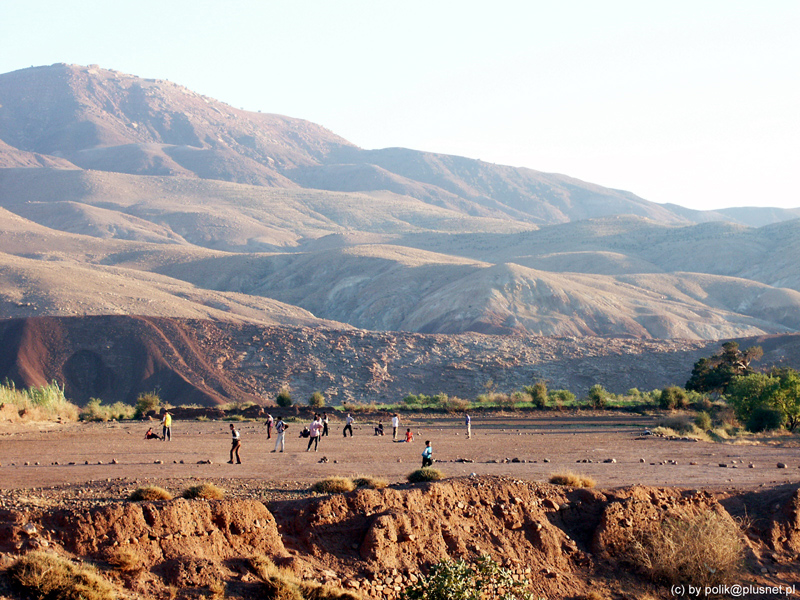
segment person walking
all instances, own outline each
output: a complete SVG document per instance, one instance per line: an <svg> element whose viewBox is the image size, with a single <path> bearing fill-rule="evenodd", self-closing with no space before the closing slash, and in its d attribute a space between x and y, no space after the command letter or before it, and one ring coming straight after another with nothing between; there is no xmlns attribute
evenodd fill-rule
<svg viewBox="0 0 800 600"><path fill-rule="evenodd" d="M393 440L397 440L397 432L400 425L400 421L399 416L396 412L393 416L392 420L393 436Z"/></svg>
<svg viewBox="0 0 800 600"><path fill-rule="evenodd" d="M422 468L433 465L432 453L433 451L430 441L425 441L425 448L422 453Z"/></svg>
<svg viewBox="0 0 800 600"><path fill-rule="evenodd" d="M170 412L165 408L163 411L161 423L162 427L162 439L165 441L171 441L171 436L172 416Z"/></svg>
<svg viewBox="0 0 800 600"><path fill-rule="evenodd" d="M353 431L352 424L355 422L349 412L346 417L346 423L344 427L343 432L344 437L347 437L347 432L350 431L350 437L354 436L353 435Z"/></svg>
<svg viewBox="0 0 800 600"><path fill-rule="evenodd" d="M467 439L471 439L471 418L469 414L465 412L465 422Z"/></svg>
<svg viewBox="0 0 800 600"><path fill-rule="evenodd" d="M308 452L310 449L313 442L314 447L314 451L317 452L319 439L320 438L323 427L322 421L320 416L316 414L313 422L310 424L309 429L310 433L309 437L309 441L306 452Z"/></svg>
<svg viewBox="0 0 800 600"><path fill-rule="evenodd" d="M280 453L284 452L285 446L285 432L287 428L288 430L288 425L284 422L282 418L280 418L275 425L276 436L276 440L275 447L271 452L277 452L280 445Z"/></svg>
<svg viewBox="0 0 800 600"><path fill-rule="evenodd" d="M234 464L234 454L236 457L236 463L241 465L241 461L239 451L241 447L241 441L240 432L235 428L233 423L230 424L230 429L232 437L232 443L230 453L230 457L229 464Z"/></svg>
<svg viewBox="0 0 800 600"><path fill-rule="evenodd" d="M266 427L267 425L267 429L268 439L271 439L271 435L274 423L274 419L272 415L268 413L267 418L265 422Z"/></svg>
<svg viewBox="0 0 800 600"><path fill-rule="evenodd" d="M322 421L323 427L322 436L328 436L329 434L329 418L327 413L323 413L323 417Z"/></svg>

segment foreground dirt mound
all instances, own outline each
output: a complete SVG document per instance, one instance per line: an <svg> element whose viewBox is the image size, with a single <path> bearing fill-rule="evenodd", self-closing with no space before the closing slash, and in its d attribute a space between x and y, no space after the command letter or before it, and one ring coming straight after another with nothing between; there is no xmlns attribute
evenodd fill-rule
<svg viewBox="0 0 800 600"><path fill-rule="evenodd" d="M202 597L223 581L232 597L262 594L260 580L251 567L251 557L266 557L291 569L301 578L340 585L367 597L393 599L431 565L445 558L472 560L484 552L530 582L537 596L580 598L593 591L604 597L631 590L663 596L669 592L644 579L625 560L625 544L631 530L644 528L665 515L679 515L691 511L717 511L731 519L723 504L708 492L635 487L611 492L575 489L510 479L469 478L275 503L270 509L256 500L177 500L142 504L122 502L90 510L0 511L0 547L5 565L18 553L44 548L96 562L108 578L147 597L166 597L178 587L182 598ZM797 485L734 497L723 497L723 502L759 512L769 505L773 520L747 529L749 580L785 585L800 582L796 566L800 553L800 490Z"/></svg>

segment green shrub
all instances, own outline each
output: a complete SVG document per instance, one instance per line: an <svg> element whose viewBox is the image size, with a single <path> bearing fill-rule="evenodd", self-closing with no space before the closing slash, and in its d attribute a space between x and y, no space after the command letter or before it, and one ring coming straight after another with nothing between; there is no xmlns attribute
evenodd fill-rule
<svg viewBox="0 0 800 600"><path fill-rule="evenodd" d="M681 414L664 418L659 420L657 426L670 429L681 435L685 435L694 432L695 425L694 420L690 415L684 414Z"/></svg>
<svg viewBox="0 0 800 600"><path fill-rule="evenodd" d="M762 406L754 409L751 413L747 421L746 427L749 431L754 432L772 431L782 427L784 420L783 414L777 409Z"/></svg>
<svg viewBox="0 0 800 600"><path fill-rule="evenodd" d="M609 393L605 390L603 386L599 384L595 384L590 389L587 396L590 405L596 409L604 408L608 402Z"/></svg>
<svg viewBox="0 0 800 600"><path fill-rule="evenodd" d="M443 478L443 473L438 469L431 467L422 467L424 468L418 469L407 475L407 480L412 483L432 481L437 481Z"/></svg>
<svg viewBox="0 0 800 600"><path fill-rule="evenodd" d="M549 400L552 405L559 409L563 407L566 404L575 404L576 398L574 394L568 390L554 390L549 393Z"/></svg>
<svg viewBox="0 0 800 600"><path fill-rule="evenodd" d="M463 559L442 561L432 566L427 576L422 575L416 583L406 588L402 596L402 600L479 600L483 598L502 598L502 600L533 600L533 596L529 589L530 583L524 579L517 580L512 572L500 566L487 555L481 555L471 567ZM501 596L499 590L504 591Z"/></svg>
<svg viewBox="0 0 800 600"><path fill-rule="evenodd" d="M115 600L123 595L115 587L101 577L95 569L84 565L75 565L71 561L49 552L34 551L26 554L9 567L8 573L12 586L22 593L22 597L59 600Z"/></svg>
<svg viewBox="0 0 800 600"><path fill-rule="evenodd" d="M668 386L662 390L659 400L660 407L665 410L672 410L678 408L685 408L688 404L688 397L686 392L684 389L677 386Z"/></svg>
<svg viewBox="0 0 800 600"><path fill-rule="evenodd" d="M55 381L45 386L17 390L12 382L6 380L0 388L0 405L7 404L14 406L17 412L17 418L24 421L43 420L77 420L79 408L67 400L64 394L64 389Z"/></svg>
<svg viewBox="0 0 800 600"><path fill-rule="evenodd" d="M171 493L161 487L155 486L144 486L146 487L138 488L132 492L128 498L131 501L150 501L171 500L173 497Z"/></svg>
<svg viewBox="0 0 800 600"><path fill-rule="evenodd" d="M312 484L312 490L321 493L331 494L338 493L346 493L354 490L356 486L353 480L345 477L337 476L333 476Z"/></svg>
<svg viewBox="0 0 800 600"><path fill-rule="evenodd" d="M292 406L293 402L289 388L282 388L276 396L276 404L281 407L288 407Z"/></svg>
<svg viewBox="0 0 800 600"><path fill-rule="evenodd" d="M162 401L159 395L155 390L151 392L141 393L137 398L135 408L134 418L140 419L142 418L151 412L158 412L159 408L161 407Z"/></svg>
<svg viewBox="0 0 800 600"><path fill-rule="evenodd" d="M542 409L546 407L548 398L548 392L546 384L544 381L538 381L532 386L524 386L523 389L526 394L530 396L532 405L536 408Z"/></svg>
<svg viewBox="0 0 800 600"><path fill-rule="evenodd" d="M325 406L325 398L323 394L318 391L314 391L311 395L308 402L309 406L313 408L321 408Z"/></svg>
<svg viewBox="0 0 800 600"><path fill-rule="evenodd" d="M709 413L705 411L701 411L695 418L695 425L703 431L707 431L712 428L712 421L711 417Z"/></svg>
<svg viewBox="0 0 800 600"><path fill-rule="evenodd" d="M207 483L203 483L198 485L190 487L183 491L182 497L186 499L199 499L220 500L224 498L225 492L223 489L213 484Z"/></svg>
<svg viewBox="0 0 800 600"><path fill-rule="evenodd" d="M79 418L84 421L98 421L105 422L115 419L120 420L133 418L136 412L136 407L119 402L109 405L103 405L101 399L96 398L92 398L80 412Z"/></svg>

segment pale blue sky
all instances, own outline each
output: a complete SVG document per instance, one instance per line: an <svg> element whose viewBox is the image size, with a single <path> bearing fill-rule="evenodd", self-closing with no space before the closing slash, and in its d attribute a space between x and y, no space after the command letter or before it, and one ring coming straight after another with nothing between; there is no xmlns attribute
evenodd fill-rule
<svg viewBox="0 0 800 600"><path fill-rule="evenodd" d="M461 155L498 163L560 173L607 186L628 190L654 202L672 202L695 208L738 206L800 206L795 176L800 167L800 0L728 1L450 1L263 1L141 0L92 1L2 0L0 7L0 72L58 62L92 64L145 77L164 78L241 108L278 113L315 121L363 148L404 147Z"/></svg>

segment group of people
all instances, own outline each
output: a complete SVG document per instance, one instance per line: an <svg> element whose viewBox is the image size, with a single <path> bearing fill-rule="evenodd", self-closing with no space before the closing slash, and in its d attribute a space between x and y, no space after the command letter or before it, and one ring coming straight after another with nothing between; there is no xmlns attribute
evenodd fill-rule
<svg viewBox="0 0 800 600"><path fill-rule="evenodd" d="M320 438L329 435L329 419L327 413L315 413L313 422L300 432L300 437L308 438L307 453L314 445L314 452L318 450ZM272 439L273 428L276 435L275 447L271 452L285 452L285 433L289 426L281 417L276 421L270 413L264 424L267 428L267 438ZM154 432L151 426L145 434L145 439L159 439L171 442L172 414L165 408L162 412L161 426L163 432L161 436ZM241 437L240 432L232 422L230 428L232 439L229 464L242 464L239 452L241 447ZM400 417L396 412L392 418L392 433L393 441L408 442L413 442L413 434L410 428L406 428L405 439L398 441L397 436L400 425ZM433 451L431 441L426 441L424 450L422 454L422 467L430 466L433 461L432 455ZM348 431L353 437L353 430L352 426L355 421L349 412L347 412L343 434L346 438ZM467 438L471 438L471 416L465 412L465 422ZM379 423L375 428L375 436L384 435L383 423Z"/></svg>

